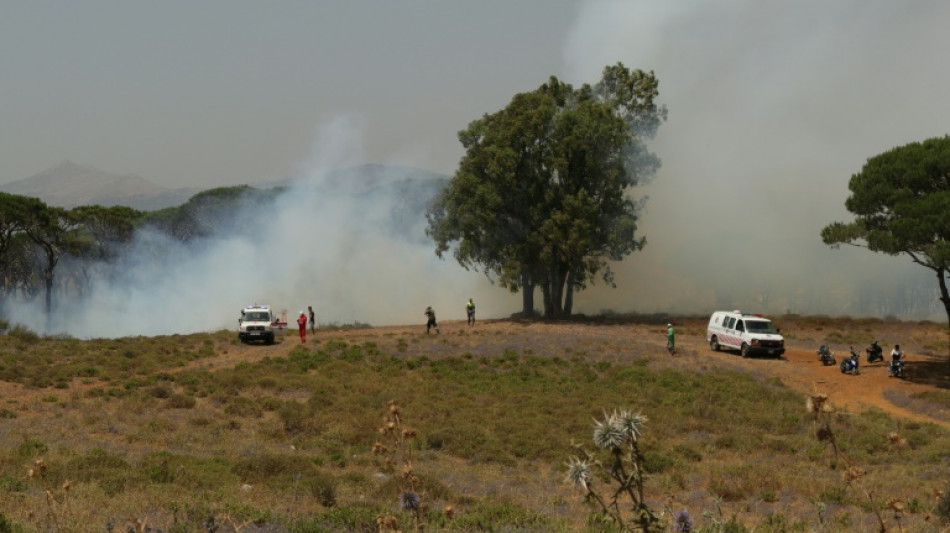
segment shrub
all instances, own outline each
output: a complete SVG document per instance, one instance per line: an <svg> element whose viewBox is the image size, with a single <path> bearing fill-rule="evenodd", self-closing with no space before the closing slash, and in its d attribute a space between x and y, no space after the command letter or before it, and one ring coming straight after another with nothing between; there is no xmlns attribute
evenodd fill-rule
<svg viewBox="0 0 950 533"><path fill-rule="evenodd" d="M948 484L939 499L935 508L935 513L944 525L950 523L950 484Z"/></svg>
<svg viewBox="0 0 950 533"><path fill-rule="evenodd" d="M167 401L167 407L179 409L190 409L195 407L196 403L196 399L190 395L175 393L170 396Z"/></svg>
<svg viewBox="0 0 950 533"><path fill-rule="evenodd" d="M321 472L317 472L305 479L304 483L310 493L323 507L330 508L336 506L337 483L333 476Z"/></svg>

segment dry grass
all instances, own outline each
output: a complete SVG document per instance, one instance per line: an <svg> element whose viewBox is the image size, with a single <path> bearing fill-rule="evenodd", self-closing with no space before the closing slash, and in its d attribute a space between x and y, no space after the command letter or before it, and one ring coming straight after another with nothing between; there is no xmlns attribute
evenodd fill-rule
<svg viewBox="0 0 950 533"><path fill-rule="evenodd" d="M0 336L0 425L0 517L29 531L102 531L110 520L118 528L131 519L168 531L199 531L210 515L229 527L243 524L243 531L377 531L377 516L393 516L404 531L417 521L398 501L404 487L399 470L382 467L373 449L387 401L396 400L418 433L409 445L427 530L596 531L580 493L564 482L565 464L576 443L590 441L592 420L615 408L639 411L650 419L642 440L648 504L669 524L674 512L688 509L697 530L767 531L858 530L874 521L874 511L843 492L841 475L823 444L815 441L802 394L763 373L749 372L705 355L703 317L676 318L682 354L674 359L665 354L665 317L613 317L562 323L484 322L474 329L444 324L442 336L426 336L422 327L323 330L305 345L289 342L270 347L242 346L227 332L170 337L80 341L18 334ZM900 421L878 410L835 415L837 437L854 461L867 468L866 485L908 502L902 531L927 531L936 520L936 491L945 489L950 450L947 432L934 424ZM777 321L803 345L829 335L858 338L881 332L923 346L943 333L939 326L787 316ZM945 395L941 391L912 398L919 405L942 405ZM43 476L26 477L38 459L48 466ZM904 443L896 447L887 435L897 431Z"/></svg>

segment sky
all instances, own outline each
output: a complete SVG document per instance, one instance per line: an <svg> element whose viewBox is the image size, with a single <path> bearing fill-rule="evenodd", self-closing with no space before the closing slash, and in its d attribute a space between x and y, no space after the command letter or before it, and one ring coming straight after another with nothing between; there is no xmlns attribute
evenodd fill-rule
<svg viewBox="0 0 950 533"><path fill-rule="evenodd" d="M532 90L553 75L574 85L596 82L603 67L617 62L656 73L669 118L648 145L663 161L659 173L632 194L648 198L640 226L648 246L615 266L617 288L596 285L576 298L578 311L701 313L722 307L774 313L933 315L935 283L930 272L908 261L856 249L831 250L818 235L827 223L852 219L844 208L848 181L871 156L900 145L950 133L950 70L943 68L940 54L950 49L950 3L932 1L836 0L754 0L610 1L604 0L263 2L234 0L139 2L0 1L0 183L21 179L68 160L112 173L135 174L166 187L212 187L302 177L318 189L329 169L365 163L407 166L452 175L463 152L455 135L471 121L504 107L515 93ZM329 238L340 231L364 230L360 222L321 218L309 204L285 208L282 236L296 226L320 228L302 254L298 235L278 245L286 286L263 291L272 302L303 293L332 321L408 322L428 304L449 309L443 316L462 319L464 300L476 294L482 316L504 316L519 309L520 299L488 284L482 276L434 258L431 246L349 243ZM358 299L339 290L347 278L386 280ZM240 294L224 283L217 289L232 307L260 295ZM233 241L206 266L242 260ZM177 277L206 287L188 258ZM911 311L893 302L911 292L926 302ZM146 295L141 306L198 305ZM384 299L398 284L389 313L366 301ZM128 292L99 295L115 309ZM367 208L346 202L343 209L359 218ZM195 327L214 328L221 319L200 319ZM363 267L350 275L356 248ZM381 254L402 267L382 269ZM145 324L129 324L127 331L141 331ZM200 305L200 317L217 313ZM182 329L172 322L158 331ZM261 255L252 245L242 254Z"/></svg>

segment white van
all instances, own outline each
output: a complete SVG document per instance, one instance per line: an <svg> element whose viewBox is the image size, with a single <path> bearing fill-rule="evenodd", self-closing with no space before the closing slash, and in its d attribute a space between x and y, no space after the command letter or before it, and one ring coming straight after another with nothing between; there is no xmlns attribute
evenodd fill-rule
<svg viewBox="0 0 950 533"><path fill-rule="evenodd" d="M757 314L745 314L738 310L732 311L717 311L712 314L708 325L706 337L712 350L729 349L738 350L743 357L748 357L752 355L762 355L781 356L785 351L784 340L779 331L769 319Z"/></svg>
<svg viewBox="0 0 950 533"><path fill-rule="evenodd" d="M262 341L267 344L272 344L275 340L275 334L282 333L286 327L286 322L279 319L270 306L254 304L246 307L241 310L238 335L241 342Z"/></svg>

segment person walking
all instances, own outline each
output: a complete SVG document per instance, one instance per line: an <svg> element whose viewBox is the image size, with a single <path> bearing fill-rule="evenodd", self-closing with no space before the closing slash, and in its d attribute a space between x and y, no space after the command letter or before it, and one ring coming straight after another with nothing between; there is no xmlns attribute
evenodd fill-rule
<svg viewBox="0 0 950 533"><path fill-rule="evenodd" d="M475 320L475 305L472 298L469 299L466 305L467 320L468 326L474 326Z"/></svg>
<svg viewBox="0 0 950 533"><path fill-rule="evenodd" d="M667 328L667 349L672 357L673 353L674 355L675 349L675 334L674 329L671 323L668 323Z"/></svg>
<svg viewBox="0 0 950 533"><path fill-rule="evenodd" d="M306 338L306 333L307 317L302 310L300 312L297 320L301 342L304 343Z"/></svg>
<svg viewBox="0 0 950 533"><path fill-rule="evenodd" d="M427 306L425 311L425 315L427 319L426 331L428 335L430 333L430 329L434 328L437 334L441 333L440 332L439 327L436 320L436 316L434 311L431 306Z"/></svg>
<svg viewBox="0 0 950 533"><path fill-rule="evenodd" d="M315 335L315 314L313 309L312 306L308 306L309 316L309 320L311 332L312 335Z"/></svg>

